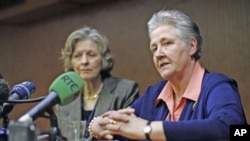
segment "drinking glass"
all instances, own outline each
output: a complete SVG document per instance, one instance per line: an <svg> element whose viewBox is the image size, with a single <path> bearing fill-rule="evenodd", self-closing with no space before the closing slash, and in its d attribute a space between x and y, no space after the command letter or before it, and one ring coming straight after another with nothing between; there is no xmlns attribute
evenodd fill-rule
<svg viewBox="0 0 250 141"><path fill-rule="evenodd" d="M64 121L63 124L64 124L65 130L62 130L62 135L67 138L67 141L83 141L85 129L86 123L86 121Z"/></svg>

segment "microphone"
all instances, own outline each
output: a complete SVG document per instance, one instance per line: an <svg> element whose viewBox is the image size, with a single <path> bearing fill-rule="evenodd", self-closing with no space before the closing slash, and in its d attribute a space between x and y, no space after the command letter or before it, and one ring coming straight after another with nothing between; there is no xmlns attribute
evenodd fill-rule
<svg viewBox="0 0 250 141"><path fill-rule="evenodd" d="M14 86L11 91L11 94L8 99L7 102L3 103L3 105L0 110L0 115L3 116L7 115L10 111L11 112L15 104L13 103L8 103L8 101L24 99L29 99L31 95L32 94L34 93L36 88L35 89L35 85L34 83L29 81L26 81L19 84L15 85Z"/></svg>
<svg viewBox="0 0 250 141"><path fill-rule="evenodd" d="M56 105L54 104L66 105L75 100L80 94L82 90L83 86L83 82L81 78L77 73L70 71L71 72L67 72L60 75L53 81L49 88L49 93L47 97L29 111L24 115L21 117L20 117L18 121L25 122L31 122L35 120L42 114L50 107Z"/></svg>
<svg viewBox="0 0 250 141"><path fill-rule="evenodd" d="M36 90L35 85L33 82L29 81L26 81L19 84L13 86L15 87L12 88L10 97L8 99L9 101L13 100L24 99L29 99L30 97L35 91Z"/></svg>
<svg viewBox="0 0 250 141"><path fill-rule="evenodd" d="M9 86L7 81L2 78L0 78L0 106L5 102L6 102L9 96Z"/></svg>

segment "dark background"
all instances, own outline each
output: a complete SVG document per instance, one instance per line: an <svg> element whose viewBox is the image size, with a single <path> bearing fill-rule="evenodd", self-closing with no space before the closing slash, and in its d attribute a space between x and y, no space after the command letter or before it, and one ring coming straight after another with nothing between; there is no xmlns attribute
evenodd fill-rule
<svg viewBox="0 0 250 141"><path fill-rule="evenodd" d="M147 31L146 23L154 12L164 8L169 9L178 9L188 13L198 23L202 35L204 39L203 50L203 55L201 61L203 65L213 72L221 72L237 80L243 105L249 122L250 120L250 106L248 102L250 99L249 91L250 83L250 65L249 61L250 55L250 51L249 47L250 41L250 15L250 0L143 0L39 0L26 0L26 1L2 10L0 10L0 72L9 83L10 87L16 84L27 80L32 81L36 84L36 92L31 96L34 98L48 94L48 89L53 80L63 72L62 62L59 59L60 55L60 51L63 46L68 35L73 31L87 25L98 29L108 37L110 42L110 47L115 57L115 66L112 72L113 75L127 78L135 80L140 84L140 93L142 94L147 87L156 83L161 79L152 62L152 56L149 50L149 41ZM9 115L10 120L16 120L38 103L33 104L19 104L15 106L13 111ZM35 121L40 129L48 129L49 123L48 119L39 118Z"/></svg>

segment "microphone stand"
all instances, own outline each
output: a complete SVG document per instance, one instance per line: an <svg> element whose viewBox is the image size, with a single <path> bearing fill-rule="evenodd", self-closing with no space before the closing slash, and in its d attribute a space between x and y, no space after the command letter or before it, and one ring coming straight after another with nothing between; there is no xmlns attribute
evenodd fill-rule
<svg viewBox="0 0 250 141"><path fill-rule="evenodd" d="M49 107L47 110L47 113L49 113L50 123L51 125L49 133L49 141L67 141L67 139L63 136L61 134L60 128L58 126L58 122L57 117L53 110L53 107Z"/></svg>
<svg viewBox="0 0 250 141"><path fill-rule="evenodd" d="M3 104L0 108L0 118L3 118L3 124L2 122L3 126L2 127L6 129L8 128L9 118L8 119L8 114L4 113L5 104L4 106Z"/></svg>
<svg viewBox="0 0 250 141"><path fill-rule="evenodd" d="M41 117L49 118L50 120L51 127L50 128L48 137L47 135L43 136L42 135L38 136L39 140L45 138L50 140L48 141L67 141L67 138L61 135L61 132L58 126L57 117L53 110L53 107L48 107L46 110L46 112L50 115L46 116L44 112L41 116L40 114ZM44 99L46 96L42 97L36 98L33 99L21 100L9 100L5 103L10 103L15 104L20 103L18 104L29 103L38 102ZM7 109L7 110L6 114L4 111L1 115L0 113L0 117L3 117L3 126L5 130L6 128L7 130L9 121L8 114L12 109ZM4 110L4 107L2 107L3 109L1 109L2 111Z"/></svg>
<svg viewBox="0 0 250 141"><path fill-rule="evenodd" d="M7 115L2 116L3 118L3 126L4 127L0 128L0 140L3 141L7 141L8 139L7 129L8 127L9 119Z"/></svg>
<svg viewBox="0 0 250 141"><path fill-rule="evenodd" d="M8 113L12 111L13 107L13 106L18 103L20 104L29 103L38 102L44 99L46 97L44 96L45 97L40 97L32 99L22 100L7 100L6 103L13 104L13 105L4 105L3 103L0 109L0 118L3 118L3 128L7 129L8 127L9 122Z"/></svg>
<svg viewBox="0 0 250 141"><path fill-rule="evenodd" d="M3 118L3 128L7 128L6 129L8 128L9 119L7 115L4 115Z"/></svg>

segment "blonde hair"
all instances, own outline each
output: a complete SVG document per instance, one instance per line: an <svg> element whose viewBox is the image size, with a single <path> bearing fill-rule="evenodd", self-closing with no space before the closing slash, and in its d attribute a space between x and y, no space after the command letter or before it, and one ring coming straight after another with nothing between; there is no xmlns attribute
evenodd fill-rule
<svg viewBox="0 0 250 141"><path fill-rule="evenodd" d="M89 39L97 44L98 49L102 57L102 67L101 72L108 74L109 74L112 69L113 69L114 61L114 57L111 53L110 49L109 48L109 44L107 38L95 29L93 28L87 27L86 27L76 30L69 35L67 39L64 47L61 51L61 55L60 59L63 60L64 71L70 71L74 70L72 68L71 60L73 52L74 52L76 43L80 40L84 40Z"/></svg>

